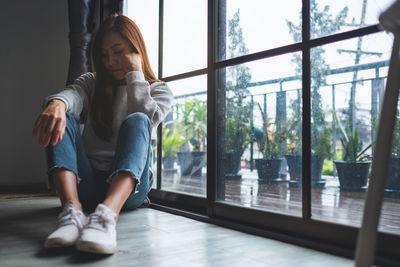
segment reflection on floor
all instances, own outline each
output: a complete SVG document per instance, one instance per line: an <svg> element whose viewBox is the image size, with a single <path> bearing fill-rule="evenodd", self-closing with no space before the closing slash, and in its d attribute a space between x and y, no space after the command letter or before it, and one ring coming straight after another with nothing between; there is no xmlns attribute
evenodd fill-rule
<svg viewBox="0 0 400 267"><path fill-rule="evenodd" d="M14 199L0 199L0 220L2 227L0 233L0 267L19 266L63 266L80 265L101 267L102 266L144 266L148 267L213 266L221 267L226 266L232 267L239 266L259 267L274 266L353 266L353 261L281 242L247 234L148 208L142 208L121 214L117 225L118 239L118 252L112 256L100 256L77 252L74 248L51 250L43 249L43 240L55 227L57 215L59 211L59 200L55 197L31 197Z"/></svg>
<svg viewBox="0 0 400 267"><path fill-rule="evenodd" d="M225 184L225 201L242 205L248 207L259 208L271 211L299 216L302 212L301 201L302 188L298 186L294 186L285 180L281 182L271 183L259 182L256 171L245 170L241 170L242 179L226 179ZM326 183L321 186L314 186L312 189L312 217L316 219L359 227L361 223L366 192L359 192L341 191L339 188L338 178L330 176L322 176ZM162 185L162 189L204 196L206 196L206 175L203 171L203 177L181 177L178 171L171 171L167 172L163 172ZM385 197L378 230L396 234L400 234L400 195L393 194Z"/></svg>

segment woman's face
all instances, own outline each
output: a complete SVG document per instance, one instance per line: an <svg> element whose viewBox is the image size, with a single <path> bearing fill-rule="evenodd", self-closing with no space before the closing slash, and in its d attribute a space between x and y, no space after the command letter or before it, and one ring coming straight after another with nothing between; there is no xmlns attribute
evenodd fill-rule
<svg viewBox="0 0 400 267"><path fill-rule="evenodd" d="M126 72L125 72L122 64L124 55L132 52L129 44L126 40L121 37L121 35L115 32L109 32L104 36L102 43L102 62L105 67L114 78L116 80L121 80L125 78Z"/></svg>

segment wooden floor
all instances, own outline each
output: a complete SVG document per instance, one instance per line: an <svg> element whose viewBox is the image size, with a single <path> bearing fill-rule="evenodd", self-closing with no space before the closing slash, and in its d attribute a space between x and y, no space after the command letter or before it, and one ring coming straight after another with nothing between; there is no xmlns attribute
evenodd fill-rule
<svg viewBox="0 0 400 267"><path fill-rule="evenodd" d="M302 188L291 184L286 180L274 183L267 183L258 181L257 171L242 170L242 179L225 179L225 202L237 204L247 207L261 209L274 212L298 216L302 216ZM322 185L312 187L312 219L321 220L341 224L360 227L364 210L366 192L353 192L340 190L337 177L324 176ZM203 196L206 197L206 175L204 172L202 177L181 177L178 172L164 172L162 177L162 189ZM380 221L379 230L393 234L400 234L400 192L391 192L386 194L383 205Z"/></svg>
<svg viewBox="0 0 400 267"><path fill-rule="evenodd" d="M248 267L267 266L353 266L353 261L304 248L268 239L247 234L148 208L142 208L134 211L122 213L117 227L118 239L118 252L112 256L99 256L77 252L73 248L57 250L45 250L42 246L44 239L54 228L59 210L59 203L56 197L42 197L0 199L0 220L1 224L0 239L0 266L71 266L75 265L94 266L169 266L174 267L185 266L214 266L218 267L229 266L244 266Z"/></svg>

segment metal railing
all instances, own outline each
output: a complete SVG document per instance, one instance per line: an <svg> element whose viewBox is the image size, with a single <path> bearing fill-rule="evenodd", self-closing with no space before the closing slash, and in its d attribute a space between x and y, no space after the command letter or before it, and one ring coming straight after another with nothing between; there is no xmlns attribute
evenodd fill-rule
<svg viewBox="0 0 400 267"><path fill-rule="evenodd" d="M356 72L366 70L375 70L375 76L371 78L362 79L333 83L327 83L319 89L330 89L331 93L330 97L332 99L330 104L333 110L336 110L336 96L338 88L354 84L362 84L363 90L370 90L371 100L371 106L369 110L359 110L359 112L370 112L370 121L363 121L364 125L358 125L358 127L370 127L370 140L374 139L376 131L371 122L372 118L378 117L381 102L384 91L384 84L386 76L380 76L380 69L388 66L389 61L381 61L370 63L333 69L328 71L327 76ZM261 97L264 100L260 104L264 110L264 114L268 114L267 104L271 98L275 101L276 114L279 114L277 118L275 114L275 119L282 121L287 120L287 93L296 92L297 96L301 98L301 94L302 88L288 89L285 90L285 83L297 81L301 81L301 75L291 76L268 80L249 83L246 89L250 89L253 93L248 96L252 107L251 115L253 120L255 118L254 111L255 106L254 104L255 98ZM207 94L206 90L200 92L192 93L175 96L175 99L179 101L190 98ZM339 140L333 125L333 115L331 115L331 119L327 121L331 124L332 132L333 156L336 152L336 141ZM277 91L254 93L257 87L277 84ZM250 157L250 162L253 162L254 150L252 142L249 149ZM369 88L365 88L368 81L370 84ZM178 105L174 111L179 113ZM357 106L347 107L352 108L357 110ZM173 119L170 115L169 119ZM369 140L363 140L366 142Z"/></svg>

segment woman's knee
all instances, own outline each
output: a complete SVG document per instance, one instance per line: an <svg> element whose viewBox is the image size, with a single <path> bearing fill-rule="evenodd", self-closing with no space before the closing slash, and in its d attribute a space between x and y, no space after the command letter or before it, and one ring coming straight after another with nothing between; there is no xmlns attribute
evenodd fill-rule
<svg viewBox="0 0 400 267"><path fill-rule="evenodd" d="M130 114L125 118L124 123L132 123L130 122L140 123L140 122L148 124L150 123L150 119L149 118L145 113L139 112L135 112Z"/></svg>
<svg viewBox="0 0 400 267"><path fill-rule="evenodd" d="M123 122L121 126L121 128L130 127L134 127L143 126L146 128L150 129L151 127L151 122L149 117L145 114L141 112L136 112L128 115Z"/></svg>

